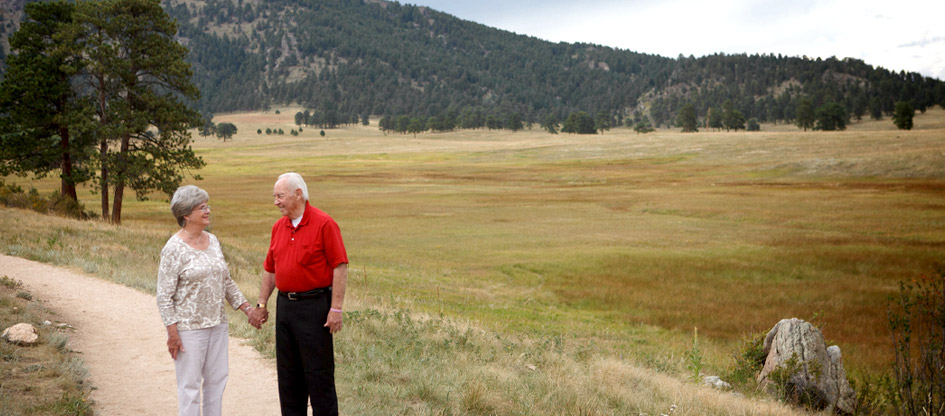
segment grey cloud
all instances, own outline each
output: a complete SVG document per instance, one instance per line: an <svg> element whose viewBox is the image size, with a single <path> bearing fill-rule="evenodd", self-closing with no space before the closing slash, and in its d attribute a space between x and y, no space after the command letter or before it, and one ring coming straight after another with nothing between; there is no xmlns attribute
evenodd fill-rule
<svg viewBox="0 0 945 416"><path fill-rule="evenodd" d="M929 39L925 39L918 41L903 44L896 46L899 48L924 47L934 43L945 43L945 37L936 37Z"/></svg>

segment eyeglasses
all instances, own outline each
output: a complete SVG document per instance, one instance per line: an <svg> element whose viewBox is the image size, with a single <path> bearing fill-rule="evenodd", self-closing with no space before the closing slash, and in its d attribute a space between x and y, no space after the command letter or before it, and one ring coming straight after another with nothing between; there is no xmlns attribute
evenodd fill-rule
<svg viewBox="0 0 945 416"><path fill-rule="evenodd" d="M209 213L211 210L211 206L209 205L202 205L197 208L206 213Z"/></svg>

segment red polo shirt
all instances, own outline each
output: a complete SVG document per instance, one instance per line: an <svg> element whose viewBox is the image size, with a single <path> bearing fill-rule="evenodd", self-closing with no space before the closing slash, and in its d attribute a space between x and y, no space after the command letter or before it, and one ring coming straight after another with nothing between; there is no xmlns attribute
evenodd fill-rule
<svg viewBox="0 0 945 416"><path fill-rule="evenodd" d="M302 292L332 285L334 267L348 263L345 249L339 227L329 215L318 209L313 207L307 201L299 227L293 227L290 219L286 215L277 221L272 229L270 246L263 266L267 272L275 273L275 285L282 292Z"/></svg>

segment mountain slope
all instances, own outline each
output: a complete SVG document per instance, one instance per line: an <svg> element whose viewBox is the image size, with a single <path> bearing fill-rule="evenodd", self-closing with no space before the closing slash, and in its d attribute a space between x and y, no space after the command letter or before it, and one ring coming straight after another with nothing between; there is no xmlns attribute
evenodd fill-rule
<svg viewBox="0 0 945 416"><path fill-rule="evenodd" d="M164 0L165 10L179 22L179 41L191 49L190 59L202 97L196 105L206 113L261 109L292 103L335 114L344 121L367 115L401 114L436 115L475 109L488 113L518 113L527 121L539 121L549 113L562 120L572 111L607 112L617 121L647 117L655 124L671 125L679 108L690 102L700 118L729 100L747 117L764 121L791 121L800 96L809 96L816 107L831 100L842 104L853 117L890 115L896 101L906 100L921 110L935 104L945 104L945 87L941 81L912 73L895 73L852 59L811 59L770 55L717 55L673 59L588 44L553 43L488 27L424 7L374 0Z"/></svg>

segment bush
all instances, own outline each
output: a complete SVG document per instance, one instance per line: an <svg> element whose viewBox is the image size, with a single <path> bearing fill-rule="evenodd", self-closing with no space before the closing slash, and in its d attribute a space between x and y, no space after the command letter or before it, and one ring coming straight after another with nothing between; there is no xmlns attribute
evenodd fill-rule
<svg viewBox="0 0 945 416"><path fill-rule="evenodd" d="M0 204L10 207L18 208L29 209L46 214L52 214L81 219L87 219L92 216L84 210L84 206L79 202L63 196L57 191L54 192L47 198L40 196L38 190L31 187L29 191L25 193L21 186L13 184L8 185L2 180L0 180Z"/></svg>
<svg viewBox="0 0 945 416"><path fill-rule="evenodd" d="M750 118L747 124L747 131L760 131L760 125L756 119L752 118L751 120Z"/></svg>
<svg viewBox="0 0 945 416"><path fill-rule="evenodd" d="M899 414L932 416L945 414L945 372L941 371L945 363L945 350L943 346L945 338L945 269L941 269L934 276L928 277L924 276L909 283L901 282L898 298L890 297L890 306L888 310L888 323L893 335L895 351L894 376L896 407Z"/></svg>
<svg viewBox="0 0 945 416"><path fill-rule="evenodd" d="M732 384L743 389L753 389L757 387L756 377L763 368L766 358L763 350L763 346L766 332L757 332L745 336L739 344L739 348L735 353L733 359L733 364L725 378Z"/></svg>

